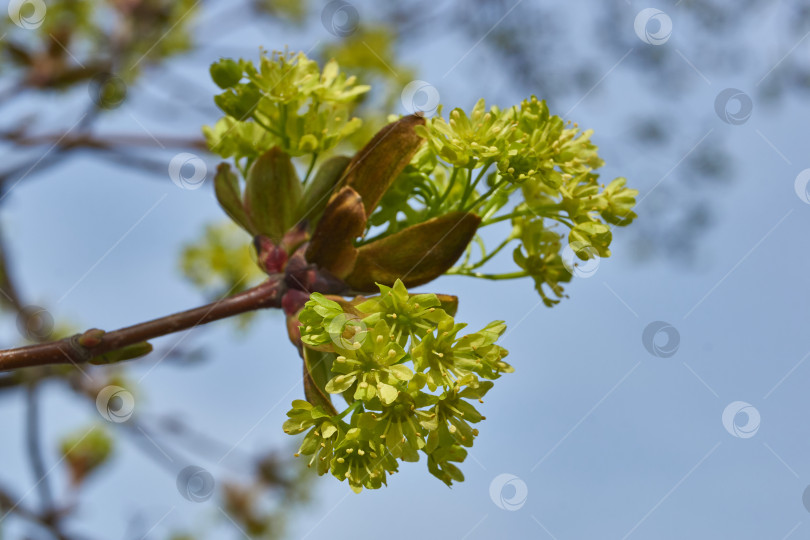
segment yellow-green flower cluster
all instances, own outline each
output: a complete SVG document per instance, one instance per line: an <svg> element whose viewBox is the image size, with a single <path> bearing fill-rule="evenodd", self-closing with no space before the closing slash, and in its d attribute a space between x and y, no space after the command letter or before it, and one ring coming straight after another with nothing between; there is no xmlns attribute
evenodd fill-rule
<svg viewBox="0 0 810 540"><path fill-rule="evenodd" d="M514 233L521 244L513 249L513 259L518 266L534 279L536 289L546 306L554 306L564 295L564 290L561 284L571 281L572 275L565 266L561 254L563 236L557 232L545 226L542 219L533 219L526 217L519 217L514 220Z"/></svg>
<svg viewBox="0 0 810 540"><path fill-rule="evenodd" d="M470 245L466 257L450 273L493 279L532 277L546 305L555 305L563 295L562 284L571 280L573 264L563 264L561 253L568 247L581 260L610 256L611 226L627 226L636 216L633 209L638 191L627 188L625 178L617 178L605 186L594 171L604 165L591 138L592 133L549 113L546 103L533 96L510 108L486 107L484 100L479 100L469 115L461 109L451 111L448 122L440 115L430 119L419 131L428 142L393 186L370 221L374 226L386 225L392 234L408 224L401 219L421 219L460 209L482 217L481 227L509 220L513 227L511 234L494 250L488 252L482 240ZM489 274L479 271L482 266L513 240L521 243L513 252L513 259L521 271L502 274ZM557 223L567 227L569 232L558 232ZM480 247L480 259L474 260L475 247Z"/></svg>
<svg viewBox="0 0 810 540"><path fill-rule="evenodd" d="M506 327L499 320L472 334L458 335L466 325L458 323L443 309L436 294L410 295L400 280L392 287L380 286L381 295L359 303L338 303L315 292L299 315L301 339L306 349L327 353L322 361L329 365L330 375L322 390L331 395L341 394L347 404L346 409L336 415L326 411L328 407L300 400L295 401L284 426L285 433L307 433L298 453L310 456L310 464L322 475L328 471L341 480L347 480L353 490L375 489L386 483L388 474L396 473L398 460L418 462L420 452L426 454L430 472L449 485L465 477L454 463L462 462L478 431L471 426L484 418L470 402L482 398L501 374L514 371L503 359L508 352L495 343ZM349 321L350 331L334 322Z"/></svg>
<svg viewBox="0 0 810 540"><path fill-rule="evenodd" d="M322 153L331 149L341 140L357 130L362 120L351 116L352 104L370 87L356 84L355 77L346 77L334 60L327 62L321 71L316 61L307 58L303 53L294 54L275 52L270 55L262 54L258 66L247 60L222 59L211 66L211 78L225 91L214 97L216 104L226 114L212 127L205 127L203 131L211 150L224 157L246 158L250 161L271 147L277 146L291 156Z"/></svg>
<svg viewBox="0 0 810 540"><path fill-rule="evenodd" d="M479 100L469 113L456 107L446 120L441 114L429 119L405 118L389 125L400 125L407 139L408 155L385 182L385 188L363 194L365 215L357 223L376 236L358 241L352 237L352 249L455 213L467 215L467 223L475 223L469 232L466 255L445 273L491 279L532 278L546 306L553 306L564 296L562 284L570 280L578 263L562 259L573 253L580 260L609 257L613 227L628 225L637 217L633 210L638 192L627 187L624 177L603 185L596 171L604 164L591 138L593 133L552 114L545 102L533 96L517 105L501 109ZM204 129L211 149L225 157L233 157L248 186L244 205L238 180L222 182L219 191L230 215L252 234L260 233L276 241L301 219L320 216L316 201L325 201L344 173L345 160L331 161L330 173L307 184L318 158L356 130L360 121L350 115L356 100L370 88L341 73L333 60L322 68L302 54L275 53L262 56L258 66L248 61L224 59L210 66L212 78L224 90L215 101L226 114L214 127ZM511 250L516 271L490 275L482 268L513 242L520 244ZM513 228L493 250L477 234L480 228L507 221ZM289 158L311 154L304 182L309 193L301 196L297 176ZM371 167L362 173L368 177L383 173L386 167ZM272 153L264 167L252 167L266 151ZM380 179L355 181L355 186L382 185ZM391 326L398 342L414 338ZM365 287L382 280L390 285L396 272L383 279L366 280ZM326 323L340 325L344 317ZM261 195L272 187L272 196ZM396 144L386 154L395 153ZM363 176L352 166L355 176Z"/></svg>
<svg viewBox="0 0 810 540"><path fill-rule="evenodd" d="M452 166L476 168L491 160L497 160L514 138L517 126L512 108L504 112L493 106L487 112L485 101L482 99L477 102L469 116L460 108L453 109L450 113L448 123L441 115L441 107L438 111L438 115L430 120L420 133L427 138L430 146L437 156Z"/></svg>

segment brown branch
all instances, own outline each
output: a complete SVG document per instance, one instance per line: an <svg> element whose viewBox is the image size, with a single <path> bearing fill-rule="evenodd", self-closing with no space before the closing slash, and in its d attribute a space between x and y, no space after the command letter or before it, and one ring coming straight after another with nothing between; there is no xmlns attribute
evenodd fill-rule
<svg viewBox="0 0 810 540"><path fill-rule="evenodd" d="M0 304L8 305L11 309L19 313L24 308L14 282L11 275L6 253L5 243L2 234L2 229L0 229Z"/></svg>
<svg viewBox="0 0 810 540"><path fill-rule="evenodd" d="M2 486L0 486L0 522L4 521L8 516L12 514L33 524L37 525L50 532L53 536L59 540L69 540L72 538L53 526L53 522L56 517L62 518L71 510L70 508L58 509L53 509L49 513L42 515L22 505L21 502L25 497L21 498L11 494Z"/></svg>
<svg viewBox="0 0 810 540"><path fill-rule="evenodd" d="M0 351L0 371L54 364L83 363L108 352L151 339L195 327L207 323L260 309L281 307L281 300L284 290L283 280L278 277L267 280L255 287L216 302L103 334L92 346L82 344L82 334L56 341Z"/></svg>
<svg viewBox="0 0 810 540"><path fill-rule="evenodd" d="M125 147L140 147L151 148L161 145L172 148L184 148L202 150L207 150L207 143L201 138L166 136L155 137L124 133L101 134L96 136L86 133L68 134L58 133L34 135L28 135L18 130L0 131L0 140L8 141L20 146L36 146L57 144L63 148L86 148L107 149Z"/></svg>
<svg viewBox="0 0 810 540"><path fill-rule="evenodd" d="M53 496L42 453L42 447L40 433L40 404L37 381L33 381L27 386L26 393L26 446L34 477L40 498L42 515L46 515L51 512L54 506ZM54 526L58 525L54 519Z"/></svg>

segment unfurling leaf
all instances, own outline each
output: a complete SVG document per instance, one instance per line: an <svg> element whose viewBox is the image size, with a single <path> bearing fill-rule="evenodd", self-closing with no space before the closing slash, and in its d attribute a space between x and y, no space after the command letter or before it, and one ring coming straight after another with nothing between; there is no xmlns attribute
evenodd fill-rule
<svg viewBox="0 0 810 540"><path fill-rule="evenodd" d="M376 283L391 285L400 278L407 287L416 286L434 280L446 272L459 258L473 237L480 222L480 218L472 213L454 212L407 228L399 232L372 242L358 249L354 269L344 280L353 288L359 292L376 290Z"/></svg>
<svg viewBox="0 0 810 540"><path fill-rule="evenodd" d="M409 163L425 140L417 134L414 128L425 124L425 118L415 115L409 115L385 126L354 156L349 164L340 186L350 186L362 197L367 216L371 213L390 186Z"/></svg>
<svg viewBox="0 0 810 540"><path fill-rule="evenodd" d="M220 205L230 218L241 227L250 233L255 235L256 233L245 211L241 190L238 177L233 172L229 164L224 162L218 166L214 180L215 194Z"/></svg>
<svg viewBox="0 0 810 540"><path fill-rule="evenodd" d="M345 186L333 196L326 208L314 232L306 253L307 261L327 270L341 279L353 270L358 251L353 241L364 233L367 219L362 199L352 187Z"/></svg>
<svg viewBox="0 0 810 540"><path fill-rule="evenodd" d="M351 159L345 156L335 156L322 163L314 177L306 187L300 204L299 215L313 225L318 222L330 198L331 193L344 173Z"/></svg>
<svg viewBox="0 0 810 540"><path fill-rule="evenodd" d="M285 232L298 222L298 209L302 194L301 183L289 156L277 147L273 147L258 158L253 164L248 174L245 195L245 204L249 218L257 234L263 234L279 244Z"/></svg>

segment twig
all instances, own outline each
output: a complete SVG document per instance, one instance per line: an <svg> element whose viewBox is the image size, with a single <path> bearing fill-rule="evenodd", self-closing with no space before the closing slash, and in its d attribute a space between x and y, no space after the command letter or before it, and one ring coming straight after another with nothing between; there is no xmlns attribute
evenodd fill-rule
<svg viewBox="0 0 810 540"><path fill-rule="evenodd" d="M205 141L199 138L168 136L154 137L123 133L102 134L97 136L87 133L78 133L74 135L64 136L60 133L51 133L36 135L26 135L15 130L0 132L0 139L8 141L20 146L31 146L52 145L58 141L60 146L64 148L102 148L106 149L124 147L124 148L139 147L152 148L158 146L157 140L165 147L196 149L204 151L207 147Z"/></svg>
<svg viewBox="0 0 810 540"><path fill-rule="evenodd" d="M0 304L6 304L18 313L22 311L23 306L11 275L7 259L4 239L2 236L2 231L0 231Z"/></svg>
<svg viewBox="0 0 810 540"><path fill-rule="evenodd" d="M283 281L277 276L245 291L207 305L166 316L106 333L92 346L81 345L79 335L56 341L0 351L0 371L54 364L83 363L108 352L151 339L184 330L214 321L260 309L281 307L281 298L284 291Z"/></svg>
<svg viewBox="0 0 810 540"><path fill-rule="evenodd" d="M50 526L45 519L37 513L19 503L20 499L8 492L4 487L0 486L0 523L2 523L8 515L13 514L27 521L44 527L50 530Z"/></svg>
<svg viewBox="0 0 810 540"><path fill-rule="evenodd" d="M40 431L39 399L37 391L38 381L34 380L26 387L26 446L41 504L41 515L49 515L53 508L53 498L47 473L42 454Z"/></svg>

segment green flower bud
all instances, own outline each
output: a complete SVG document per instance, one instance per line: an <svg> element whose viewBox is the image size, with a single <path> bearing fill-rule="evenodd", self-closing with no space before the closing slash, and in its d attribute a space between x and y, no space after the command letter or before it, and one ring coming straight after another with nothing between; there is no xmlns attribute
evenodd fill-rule
<svg viewBox="0 0 810 540"><path fill-rule="evenodd" d="M372 327L359 348L345 349L335 345L337 357L332 365L332 372L336 374L326 385L326 391L334 394L353 389L353 398L365 401L379 400L383 405L388 405L397 399L399 392L398 386L412 378L414 374L407 367L398 364L406 354L403 348L390 338L391 332L388 326L383 320Z"/></svg>
<svg viewBox="0 0 810 540"><path fill-rule="evenodd" d="M572 274L566 268L560 253L562 246L562 236L554 231L545 227L542 220L519 219L514 221L517 235L522 244L513 250L513 259L517 265L531 276L535 283L535 288L548 308L557 304L564 295L564 290L561 283L571 282ZM546 287L556 298L550 297L546 291Z"/></svg>
<svg viewBox="0 0 810 540"><path fill-rule="evenodd" d="M153 346L148 342L144 341L128 345L123 347L92 358L88 363L95 365L100 365L111 364L138 358L147 355L153 351Z"/></svg>
<svg viewBox="0 0 810 540"><path fill-rule="evenodd" d="M228 58L224 58L210 65L210 70L211 78L220 88L225 89L233 87L242 80L243 67L240 62Z"/></svg>
<svg viewBox="0 0 810 540"><path fill-rule="evenodd" d="M275 52L269 56L262 54L258 67L251 61L223 59L211 65L211 77L224 91L213 99L226 116L213 127L203 128L211 150L224 157L246 158L249 163L269 147L276 146L291 156L328 151L360 127L362 121L349 115L352 103L369 90L368 86L356 84L356 79L342 74L334 61L327 62L321 73L317 63L304 55Z"/></svg>
<svg viewBox="0 0 810 540"><path fill-rule="evenodd" d="M452 462L459 463L463 462L467 455L467 451L462 447L457 445L452 445L448 446L440 446L428 454L428 471L447 485L451 486L453 481L461 482L465 480L462 471Z"/></svg>

